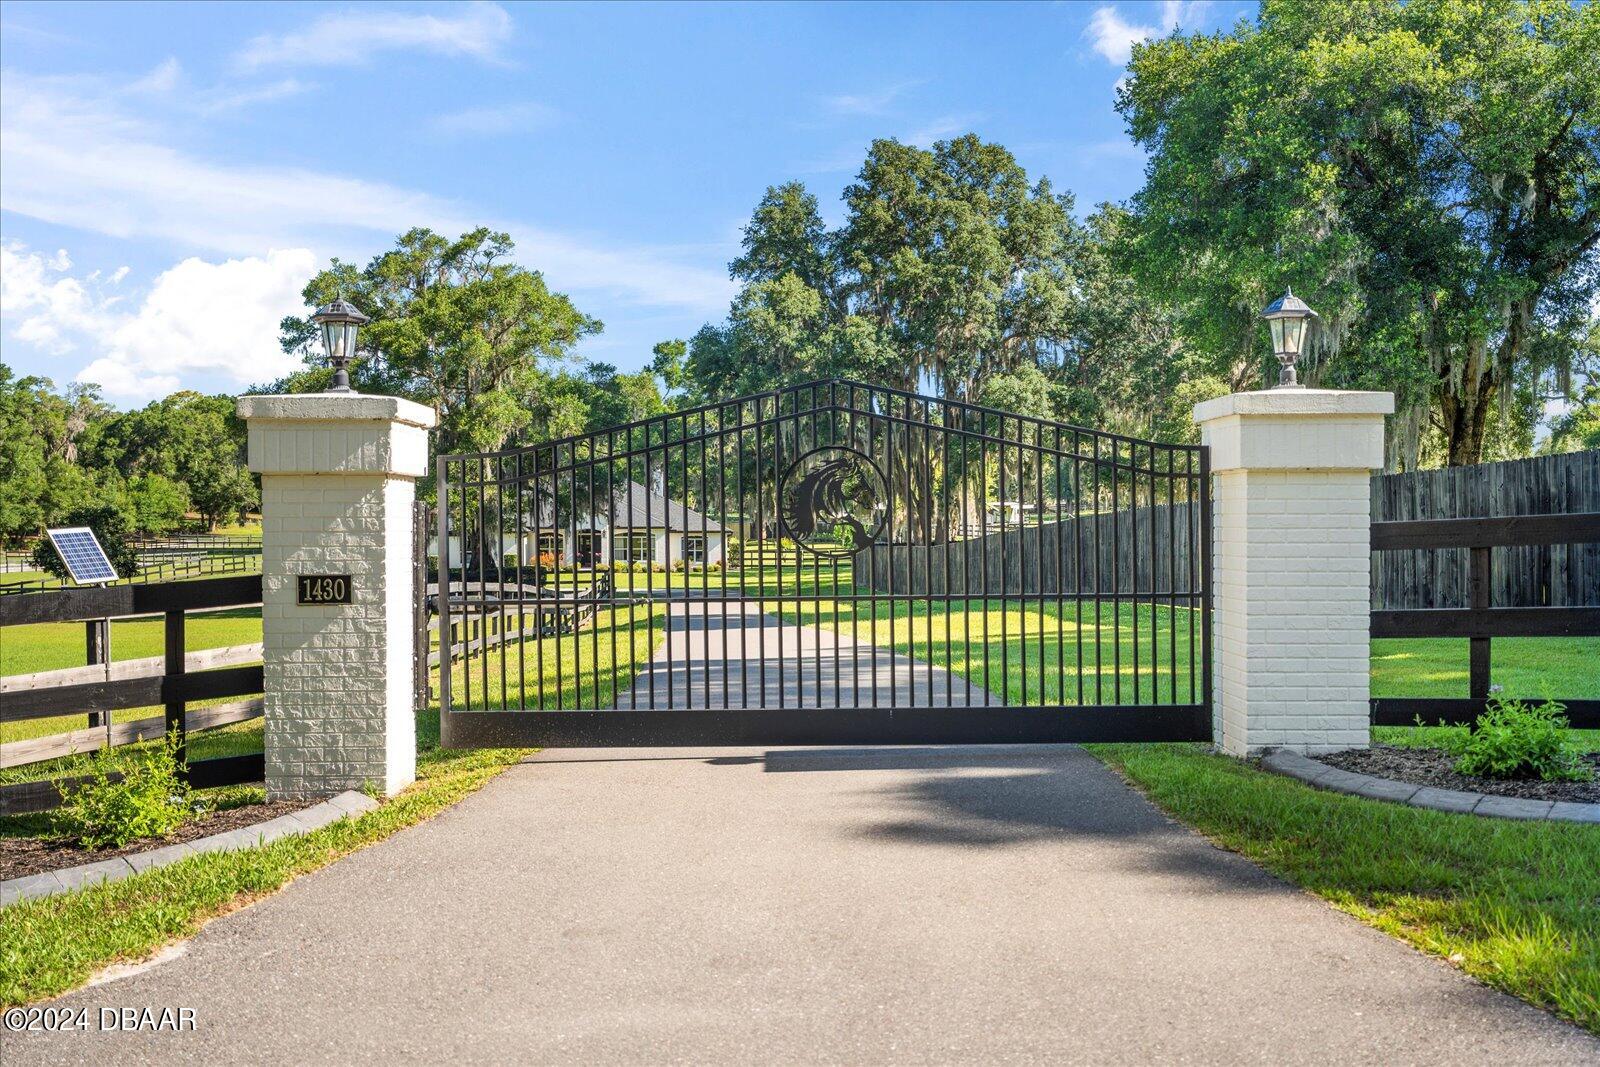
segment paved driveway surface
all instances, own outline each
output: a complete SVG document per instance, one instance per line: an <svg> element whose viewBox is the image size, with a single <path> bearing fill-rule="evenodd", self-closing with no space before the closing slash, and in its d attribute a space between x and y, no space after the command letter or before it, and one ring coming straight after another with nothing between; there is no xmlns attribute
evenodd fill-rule
<svg viewBox="0 0 1600 1067"><path fill-rule="evenodd" d="M624 709L710 709L730 707L789 708L1003 706L1004 698L963 676L835 630L801 625L761 611L755 603L712 605L680 601L667 604L668 626L651 659L640 667L630 692L619 694L617 706Z"/></svg>
<svg viewBox="0 0 1600 1067"><path fill-rule="evenodd" d="M6 1035L6 1066L41 1063L891 1063L1600 1063L1600 1042L1367 928L1169 822L1088 755L1071 747L984 748L552 752L516 768L442 816L296 882L283 893L207 927L177 960L63 998L68 1006L194 1007L198 1032L130 1037Z"/></svg>

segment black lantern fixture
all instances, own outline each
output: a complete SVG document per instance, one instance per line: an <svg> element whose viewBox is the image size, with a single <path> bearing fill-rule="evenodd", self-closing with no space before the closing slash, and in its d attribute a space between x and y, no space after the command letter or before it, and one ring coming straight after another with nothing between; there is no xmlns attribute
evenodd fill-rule
<svg viewBox="0 0 1600 1067"><path fill-rule="evenodd" d="M352 305L340 298L317 310L311 319L320 327L325 351L336 373L329 393L353 393L349 382L347 365L355 357L358 328L371 320Z"/></svg>
<svg viewBox="0 0 1600 1067"><path fill-rule="evenodd" d="M1266 308L1261 315L1268 322L1274 353L1280 364L1279 388L1301 388L1297 378L1296 363L1302 351L1310 320L1319 316L1287 287L1285 294Z"/></svg>

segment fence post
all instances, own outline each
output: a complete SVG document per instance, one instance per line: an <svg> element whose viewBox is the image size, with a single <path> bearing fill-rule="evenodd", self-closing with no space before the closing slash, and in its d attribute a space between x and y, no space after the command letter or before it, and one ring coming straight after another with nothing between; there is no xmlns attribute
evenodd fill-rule
<svg viewBox="0 0 1600 1067"><path fill-rule="evenodd" d="M109 619L94 619L85 622L86 649L86 665L105 665L109 674ZM87 726L92 728L101 725L101 712L89 711L87 717Z"/></svg>
<svg viewBox="0 0 1600 1067"><path fill-rule="evenodd" d="M1469 549L1469 575L1470 607L1475 610L1487 610L1491 603L1491 550L1487 545ZM1476 699L1486 699L1489 694L1491 670L1491 639L1487 637L1474 637L1469 640L1469 696Z"/></svg>
<svg viewBox="0 0 1600 1067"><path fill-rule="evenodd" d="M185 613L183 608L164 612L164 687L175 687L175 683L181 684L186 668ZM168 737L177 734L177 762L187 777L186 718L186 701L171 695L164 695L164 728Z"/></svg>
<svg viewBox="0 0 1600 1067"><path fill-rule="evenodd" d="M415 601L412 529L415 480L427 472L427 430L436 422L432 410L401 398L352 393L240 397L237 410L248 426L249 466L262 477L265 765L269 798L321 796L373 783L392 795L415 778L415 731L413 667Z"/></svg>
<svg viewBox="0 0 1600 1067"><path fill-rule="evenodd" d="M1285 388L1223 396L1194 407L1213 473L1214 735L1223 751L1242 756L1276 746L1313 754L1369 744L1370 598L1370 474L1384 462L1384 416L1394 410L1393 394Z"/></svg>

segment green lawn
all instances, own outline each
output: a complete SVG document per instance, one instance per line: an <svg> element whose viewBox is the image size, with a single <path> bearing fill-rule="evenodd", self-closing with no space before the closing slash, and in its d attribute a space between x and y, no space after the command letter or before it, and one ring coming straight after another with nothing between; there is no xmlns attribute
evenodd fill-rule
<svg viewBox="0 0 1600 1067"><path fill-rule="evenodd" d="M474 707L485 707L485 678L494 708L544 707L548 709L610 706L613 693L628 693L637 664L647 661L664 633L666 607L652 609L603 611L595 622L576 633L522 643L513 642L453 665L452 683L456 700L470 699ZM262 722L257 719L189 734L189 757L197 759L262 752ZM191 623L188 632L190 650L260 641L259 608L216 614L242 617L219 619L216 615L192 617L215 622L205 630ZM84 715L68 715L0 725L0 740L14 741L80 729L87 723ZM0 784L43 779L80 772L86 756L79 754L0 770ZM19 627L41 646L40 654L68 638L60 630L75 631L81 647L81 625ZM117 723L161 715L160 707L121 710L114 715ZM124 644L120 633L113 637L113 648L118 654L140 634L136 629ZM159 619L152 634L159 647L161 636ZM222 701L192 703L193 709ZM144 748L153 740L124 748ZM132 651L128 659L147 653Z"/></svg>
<svg viewBox="0 0 1600 1067"><path fill-rule="evenodd" d="M0 675L23 674L85 665L85 623L48 623L0 628ZM185 626L185 642L188 652L261 641L260 608L238 608L212 612L195 612L188 615ZM112 660L138 659L164 654L164 625L161 617L113 620L111 639Z"/></svg>
<svg viewBox="0 0 1600 1067"><path fill-rule="evenodd" d="M208 533L220 536L247 537L260 539L262 531L261 521L258 516L241 523L219 525Z"/></svg>
<svg viewBox="0 0 1600 1067"><path fill-rule="evenodd" d="M1089 749L1121 772L1161 807L1224 847L1240 853L1368 923L1435 956L1447 959L1486 983L1552 1010L1600 1034L1600 828L1557 823L1530 823L1433 812L1321 791L1190 745L1096 745Z"/></svg>
<svg viewBox="0 0 1600 1067"><path fill-rule="evenodd" d="M1189 611L1143 606L1138 610L1139 640L1134 639L1135 608L1125 604L1114 616L1110 607L1071 602L1060 611L1051 603L968 601L964 611L912 602L879 603L875 621L869 605L833 600L833 567L689 574L690 589L727 587L818 598L772 604L794 621L837 628L958 673L1014 702L1078 704L1081 673L1084 703L1117 702L1122 701L1189 702L1195 680L1188 671ZM482 707L486 665L493 706L501 707L501 673L506 673L506 706L539 705L550 708L608 706L612 691L627 692L635 664L647 660L662 638L665 607L656 605L652 623L641 606L630 624L621 608L580 635L507 646L505 666L497 650L474 661L470 695ZM1600 698L1600 638L1522 638L1494 642L1493 679L1513 695ZM1467 683L1466 640L1420 639L1373 641L1374 696L1465 696ZM0 675L82 665L84 658L83 625L76 623L0 628ZM187 626L186 643L190 651L260 641L259 608L193 614ZM197 732L190 738L194 758L260 751L260 721ZM119 660L160 655L163 643L161 619L114 621L113 656ZM0 726L0 743L85 727L86 716L70 715ZM0 772L0 782L31 780L68 771L76 761L70 758ZM1428 744L1428 731L1380 727L1374 737L1387 743ZM683 588L684 574L622 575L657 590ZM116 712L118 723L159 715L159 706ZM453 672L458 699L469 694L461 664ZM848 563L839 566L840 591L850 590ZM1600 748L1600 730L1581 740ZM1080 670L1078 638L1084 641Z"/></svg>
<svg viewBox="0 0 1600 1067"><path fill-rule="evenodd" d="M1600 698L1600 638L1498 638L1491 643L1491 681L1513 697ZM1469 642L1465 639L1418 638L1414 639L1381 639L1372 641L1372 690L1374 696L1398 697L1467 697Z"/></svg>
<svg viewBox="0 0 1600 1067"><path fill-rule="evenodd" d="M1377 927L1452 962L1486 982L1600 1030L1600 829L1479 819L1394 806L1315 790L1189 745L1090 746L1175 817ZM0 1002L11 1005L61 993L115 960L140 958L207 921L455 802L525 754L518 750L439 751L436 708L419 716L419 782L379 811L306 835L244 852L206 855L120 882L0 910ZM1127 700L1137 684L1145 698L1188 700L1189 675L1170 666L1169 648L1187 652L1189 613L1145 609L1140 616L1140 678L1133 676L1132 607L1102 610L976 603L956 614L902 602L893 617L825 598L821 604L782 605L797 620L846 630L982 680L982 650L990 652L990 683L999 686L998 663L1008 662L1007 699L1076 701L1077 637L1085 639L1086 697L1097 679L1108 693L1120 678ZM590 629L456 664L451 677L462 694L468 669L480 694L485 667L496 695L504 678L512 706L535 701L543 670L544 707L594 706L630 686L634 671L661 640L665 605L603 613ZM1586 638L1496 642L1496 679L1513 691L1545 680L1560 696L1596 695L1600 643ZM1374 692L1389 695L1465 694L1465 641L1374 642ZM82 660L82 626L10 628L0 658L7 672L76 665ZM200 617L189 627L191 649L259 641L258 611ZM195 757L260 749L260 720L191 736ZM121 623L112 645L119 659L160 653L159 621ZM1425 744L1431 730L1385 728L1379 739ZM0 821L0 833L38 833L43 823L36 817ZM1091 649L1098 633L1106 654L1096 664ZM1151 621L1160 653L1150 668ZM1600 730L1582 736L1600 749ZM1043 637L1043 686L1037 665Z"/></svg>
<svg viewBox="0 0 1600 1067"><path fill-rule="evenodd" d="M631 688L636 665L648 661L664 637L667 612L665 605L599 611L594 621L577 632L535 640L512 641L455 663L451 670L452 706L494 710L603 708L612 706L615 694L626 695Z"/></svg>

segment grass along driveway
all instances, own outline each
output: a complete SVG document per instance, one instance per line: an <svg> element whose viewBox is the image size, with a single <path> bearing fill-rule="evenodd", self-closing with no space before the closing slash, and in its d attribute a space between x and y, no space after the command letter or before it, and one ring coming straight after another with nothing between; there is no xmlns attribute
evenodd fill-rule
<svg viewBox="0 0 1600 1067"><path fill-rule="evenodd" d="M1096 745L1088 747L1164 809L1222 846L1242 854L1375 927L1454 964L1488 984L1554 1011L1600 1034L1600 828L1561 823L1525 822L1441 813L1320 791L1193 745Z"/></svg>

